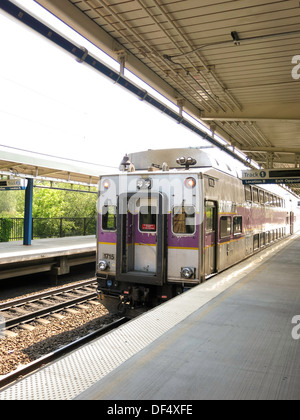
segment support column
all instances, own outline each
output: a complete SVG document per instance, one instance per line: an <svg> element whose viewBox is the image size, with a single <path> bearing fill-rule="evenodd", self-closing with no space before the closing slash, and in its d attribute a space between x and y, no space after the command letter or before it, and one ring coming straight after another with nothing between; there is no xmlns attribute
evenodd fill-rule
<svg viewBox="0 0 300 420"><path fill-rule="evenodd" d="M24 230L23 245L31 245L32 229L32 213L33 191L33 179L29 177L27 186L25 192L25 202L24 223Z"/></svg>

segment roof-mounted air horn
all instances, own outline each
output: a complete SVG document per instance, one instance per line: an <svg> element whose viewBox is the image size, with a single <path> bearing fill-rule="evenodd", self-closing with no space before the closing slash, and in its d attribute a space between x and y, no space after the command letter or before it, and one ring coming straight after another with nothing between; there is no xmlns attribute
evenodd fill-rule
<svg viewBox="0 0 300 420"><path fill-rule="evenodd" d="M176 161L177 163L183 166L185 166L185 169L188 170L190 166L196 165L197 161L193 158L191 157L185 158L187 157L180 157L176 159Z"/></svg>

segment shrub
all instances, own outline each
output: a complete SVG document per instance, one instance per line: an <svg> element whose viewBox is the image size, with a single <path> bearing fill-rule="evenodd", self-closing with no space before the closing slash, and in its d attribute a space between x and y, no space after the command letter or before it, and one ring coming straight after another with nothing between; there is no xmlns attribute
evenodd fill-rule
<svg viewBox="0 0 300 420"><path fill-rule="evenodd" d="M0 242L8 242L10 238L11 231L13 226L13 222L11 219L7 218L4 218L0 219Z"/></svg>

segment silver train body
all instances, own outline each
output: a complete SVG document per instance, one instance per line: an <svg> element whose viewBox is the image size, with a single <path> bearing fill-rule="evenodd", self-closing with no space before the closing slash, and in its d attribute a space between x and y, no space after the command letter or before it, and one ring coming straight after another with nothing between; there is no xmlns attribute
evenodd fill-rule
<svg viewBox="0 0 300 420"><path fill-rule="evenodd" d="M156 150L129 154L129 161L123 161L123 172L100 177L98 205L97 262L96 271L100 295L119 295L121 311L127 304L132 307L147 304L154 305L172 297L237 263L292 233L300 227L296 217L297 210L289 206L284 194L274 194L258 186L244 186L236 171L225 164L220 163L199 148Z"/></svg>

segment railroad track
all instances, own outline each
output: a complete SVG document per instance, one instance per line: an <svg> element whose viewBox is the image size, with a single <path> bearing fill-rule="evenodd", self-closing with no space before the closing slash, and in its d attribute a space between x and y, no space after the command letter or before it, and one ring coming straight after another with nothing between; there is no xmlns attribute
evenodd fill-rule
<svg viewBox="0 0 300 420"><path fill-rule="evenodd" d="M0 303L0 314L5 322L5 329L8 330L18 327L29 330L35 328L29 324L34 321L43 324L50 323L44 318L49 316L60 317L59 312L64 311L74 311L74 307L85 309L84 303L88 302L92 304L100 304L96 301L97 293L97 286L96 279L92 279L82 282L62 287L46 292L39 293L13 300L8 302Z"/></svg>
<svg viewBox="0 0 300 420"><path fill-rule="evenodd" d="M125 317L121 317L94 331L52 352L43 356L36 360L0 378L0 390L8 386L20 378L22 378L37 370L42 368L61 357L64 356L78 348L85 345L95 339L126 323L129 319Z"/></svg>

